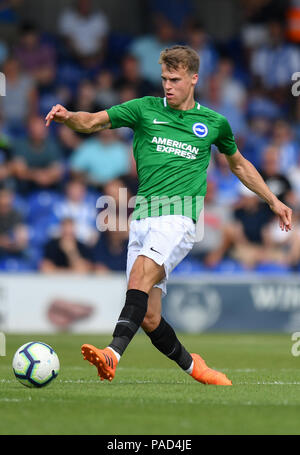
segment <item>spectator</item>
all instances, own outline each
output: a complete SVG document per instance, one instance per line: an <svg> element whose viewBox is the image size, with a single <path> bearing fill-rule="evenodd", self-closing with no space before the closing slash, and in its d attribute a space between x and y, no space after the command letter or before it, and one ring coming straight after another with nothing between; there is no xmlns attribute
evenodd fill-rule
<svg viewBox="0 0 300 455"><path fill-rule="evenodd" d="M74 152L70 160L70 167L74 174L84 175L87 182L97 186L103 185L109 181L127 174L130 170L130 156L128 147L118 139L117 133L114 130L108 129L102 131L95 136L83 142Z"/></svg>
<svg viewBox="0 0 300 455"><path fill-rule="evenodd" d="M66 38L70 49L75 56L82 60L82 58L99 58L100 55L104 53L105 47L105 42L109 29L109 24L107 18L102 11L93 12L92 9L91 0L76 0L75 7L64 11L59 19L59 31L62 36Z"/></svg>
<svg viewBox="0 0 300 455"><path fill-rule="evenodd" d="M96 225L95 221L96 217L96 201L88 195L86 185L77 179L71 179L66 183L65 190L65 197L55 205L53 209L56 217L59 222L66 218L72 219L74 223L76 237L80 242L89 246L95 244L98 237L98 232L96 229Z"/></svg>
<svg viewBox="0 0 300 455"><path fill-rule="evenodd" d="M23 0L9 0L11 1L4 0L0 0L0 20L1 26L4 24L15 24L18 20L17 9L23 2Z"/></svg>
<svg viewBox="0 0 300 455"><path fill-rule="evenodd" d="M126 213L126 219L133 212L132 201L129 205L129 202L132 196L131 185L130 178L126 179L117 179L111 180L104 185L103 188L104 196L108 196L113 198L116 209L122 216L120 220L124 220Z"/></svg>
<svg viewBox="0 0 300 455"><path fill-rule="evenodd" d="M138 94L136 88L131 84L129 85L124 85L120 87L119 94L119 104L138 98ZM128 127L122 127L118 129L118 131L119 137L131 146L132 146L132 142L133 140L134 134L132 129Z"/></svg>
<svg viewBox="0 0 300 455"><path fill-rule="evenodd" d="M207 264L212 266L218 263L224 256L228 254L232 257L240 262L247 268L252 269L260 262L264 260L265 253L262 234L264 228L274 216L270 210L266 210L257 195L241 184L240 189L240 198L239 205L234 211L234 221L224 226L222 243L216 250L212 252Z"/></svg>
<svg viewBox="0 0 300 455"><path fill-rule="evenodd" d="M6 187L10 186L11 188L14 187L14 183L11 178L10 159L11 161L12 149L11 140L7 134L3 126L1 116L0 114L0 185Z"/></svg>
<svg viewBox="0 0 300 455"><path fill-rule="evenodd" d="M4 40L0 39L0 65L2 65L8 57L8 47Z"/></svg>
<svg viewBox="0 0 300 455"><path fill-rule="evenodd" d="M242 112L244 112L246 108L247 95L246 90L244 86L238 79L234 77L234 63L232 59L228 56L224 56L219 59L217 66L216 71L220 79L221 87L221 97L224 103L232 103L236 108Z"/></svg>
<svg viewBox="0 0 300 455"><path fill-rule="evenodd" d="M44 273L57 273L61 272L66 273L79 273L84 274L90 272L92 269L90 250L82 243L76 239L74 223L72 219L67 218L62 221L60 227L60 234L58 238L48 241L45 246L44 253L44 257L40 265L40 270Z"/></svg>
<svg viewBox="0 0 300 455"><path fill-rule="evenodd" d="M1 34L4 39L9 43L13 41L15 37L19 20L20 20L18 12L18 7L22 6L23 0L0 0L0 24Z"/></svg>
<svg viewBox="0 0 300 455"><path fill-rule="evenodd" d="M38 29L35 25L28 23L24 23L20 28L20 35L19 40L14 49L14 54L21 66L22 70L34 80L38 91L38 109L40 113L45 115L54 104L66 102L66 97L63 92L61 87L57 85L56 76L56 51L54 46L46 42L44 42Z"/></svg>
<svg viewBox="0 0 300 455"><path fill-rule="evenodd" d="M135 86L131 85L125 85L120 88L119 95L119 102L122 103L129 101L138 97L138 94L136 89Z"/></svg>
<svg viewBox="0 0 300 455"><path fill-rule="evenodd" d="M298 49L285 41L285 30L283 24L278 20L271 20L268 25L269 39L269 44L261 46L253 53L251 61L251 69L252 73L260 78L267 89L274 89L285 88L291 84L291 75L295 72L299 70L300 64L300 54Z"/></svg>
<svg viewBox="0 0 300 455"><path fill-rule="evenodd" d="M82 133L78 133L74 131L62 124L59 128L58 131L58 137L60 141L60 143L64 150L64 156L68 158L69 158L72 153L74 149L78 148L82 142L86 137L87 136Z"/></svg>
<svg viewBox="0 0 300 455"><path fill-rule="evenodd" d="M82 80L79 85L77 89L76 95L72 102L68 105L68 109L72 111L86 111L93 112L97 110L97 105L95 99L96 94L95 87L91 81L87 80Z"/></svg>
<svg viewBox="0 0 300 455"><path fill-rule="evenodd" d="M95 95L95 101L97 110L103 110L108 108L118 103L118 94L114 86L114 78L112 72L108 70L104 70L98 74L96 78Z"/></svg>
<svg viewBox="0 0 300 455"><path fill-rule="evenodd" d="M266 44L268 40L268 32L266 24L266 20L274 11L274 5L270 5L274 1L270 0L262 0L264 1L256 0L239 0L242 5L241 11L243 18L243 25L241 28L241 38L244 50L248 53L257 47Z"/></svg>
<svg viewBox="0 0 300 455"><path fill-rule="evenodd" d="M226 157L221 153L217 152L213 154L213 159L211 162L209 169L209 174L210 178L216 182L217 200L220 205L232 205L238 200L239 192L239 181L237 177L231 173Z"/></svg>
<svg viewBox="0 0 300 455"><path fill-rule="evenodd" d="M126 271L128 237L128 230L119 230L118 216L115 223L116 229L110 228L103 232L98 242L93 250L93 256L95 264L95 268L96 272L119 271Z"/></svg>
<svg viewBox="0 0 300 455"><path fill-rule="evenodd" d="M115 87L120 90L121 88L133 86L136 92L136 97L141 97L149 95L154 91L154 87L149 81L142 77L140 71L140 67L138 59L132 55L128 54L123 57L121 65L121 73L119 78L116 82Z"/></svg>
<svg viewBox="0 0 300 455"><path fill-rule="evenodd" d="M232 221L232 209L228 206L219 203L217 196L217 186L214 180L211 179L207 181L207 191L204 203L204 236L201 242L196 242L190 254L194 257L210 265L212 257L211 257L210 253L216 250L221 246L223 238L223 230L225 225Z"/></svg>
<svg viewBox="0 0 300 455"><path fill-rule="evenodd" d="M138 59L142 76L156 87L161 83L161 69L157 63L159 59L160 53L164 48L173 46L176 39L176 35L175 30L171 23L166 18L156 17L154 20L154 34L138 37L134 39L130 47L129 52Z"/></svg>
<svg viewBox="0 0 300 455"><path fill-rule="evenodd" d="M222 86L222 82L221 77L217 74L215 74L209 78L205 93L204 99L200 102L207 107L218 112L223 115L228 119L237 142L240 148L243 143L246 134L246 130L245 113L241 109L236 107L230 100L224 100L223 97Z"/></svg>
<svg viewBox="0 0 300 455"><path fill-rule="evenodd" d="M295 195L293 192L291 183L287 176L282 173L280 163L280 155L279 151L276 147L271 145L264 149L262 167L260 173L264 179L270 189L277 197L280 200L284 203L290 206L295 206Z"/></svg>
<svg viewBox="0 0 300 455"><path fill-rule="evenodd" d="M279 264L289 268L297 270L300 264L300 235L299 212L298 215L294 216L294 226L293 230L287 233L282 231L281 230L278 224L278 220L274 219L267 225L263 228L262 233L265 251L264 252L263 262Z"/></svg>
<svg viewBox="0 0 300 455"><path fill-rule="evenodd" d="M198 23L194 22L190 26L187 31L187 44L193 48L198 53L200 60L198 87L197 86L198 93L203 93L207 80L214 72L216 68L218 57L217 53L213 45L210 41L205 31L202 26Z"/></svg>
<svg viewBox="0 0 300 455"><path fill-rule="evenodd" d="M169 0L149 0L148 5L150 10L150 14L152 14L166 18L171 22L173 27L183 32L184 30L191 20L194 12L194 3L190 0L172 0L172 6L171 8Z"/></svg>
<svg viewBox="0 0 300 455"><path fill-rule="evenodd" d="M251 95L249 101L247 110L248 126L249 127L242 150L243 155L257 168L261 168L262 162L263 151L270 142L273 123L279 115L279 109L277 105L266 97L260 89Z"/></svg>
<svg viewBox="0 0 300 455"><path fill-rule="evenodd" d="M3 71L6 77L6 97L0 97L1 109L5 126L7 127L9 133L13 136L24 136L27 117L36 113L37 109L37 92L32 78L21 71L18 61L15 58L11 57L4 62Z"/></svg>
<svg viewBox="0 0 300 455"><path fill-rule="evenodd" d="M15 255L22 256L24 253L28 245L28 232L20 213L14 209L13 204L14 195L9 189L1 188L0 191L0 257L4 257L8 255Z"/></svg>
<svg viewBox="0 0 300 455"><path fill-rule="evenodd" d="M23 71L30 75L38 84L46 85L53 80L55 76L56 60L56 55L55 48L49 44L43 43L37 27L35 25L28 23L24 23L20 28L20 36L19 41L15 47L14 54L17 59L18 60Z"/></svg>
<svg viewBox="0 0 300 455"><path fill-rule="evenodd" d="M287 36L289 40L295 43L299 43L300 41L300 4L299 0L290 0L287 10Z"/></svg>
<svg viewBox="0 0 300 455"><path fill-rule="evenodd" d="M299 210L300 206L300 157L298 153L298 160L295 166L292 167L288 174L288 176L291 182L294 191L296 196L296 205ZM300 124L298 119L300 118L299 116L300 112L300 99L298 98L296 102L297 103L297 107L296 122ZM296 139L296 143L299 144L299 134L300 130L298 125L297 124L295 125L296 129L295 133Z"/></svg>
<svg viewBox="0 0 300 455"><path fill-rule="evenodd" d="M297 143L295 142L293 132L288 122L284 119L280 119L275 122L273 126L272 144L278 148L279 152L279 156L280 168L283 173L287 173L297 166L299 159L299 148Z"/></svg>
<svg viewBox="0 0 300 455"><path fill-rule="evenodd" d="M16 141L14 145L14 157L12 163L12 170L13 174L18 180L18 184L21 190L26 192L35 190L46 189L58 189L63 174L62 155L59 145L52 139L48 139L48 131L45 125L44 119L41 117L34 116L29 119L28 126L28 138Z"/></svg>

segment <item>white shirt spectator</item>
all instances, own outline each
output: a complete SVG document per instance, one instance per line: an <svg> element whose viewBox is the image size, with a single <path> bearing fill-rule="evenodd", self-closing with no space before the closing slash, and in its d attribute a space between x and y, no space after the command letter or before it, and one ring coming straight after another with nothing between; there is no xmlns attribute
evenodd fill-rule
<svg viewBox="0 0 300 455"><path fill-rule="evenodd" d="M266 46L257 50L253 54L251 64L251 69L254 74L261 77L264 84L267 88L273 88L292 84L291 83L291 77L294 72L299 71L300 63L300 54L297 48L287 43L277 47Z"/></svg>
<svg viewBox="0 0 300 455"><path fill-rule="evenodd" d="M34 87L34 83L30 76L20 74L17 80L12 83L7 79L6 82L6 96L0 100L0 106L1 106L4 119L7 122L16 122L24 123L28 114L29 106L29 99L30 93Z"/></svg>
<svg viewBox="0 0 300 455"><path fill-rule="evenodd" d="M66 218L72 218L75 224L75 228L76 238L80 241L85 244L93 244L97 237L96 223L95 221L97 213L95 205L92 200L88 201L88 200L77 202L65 200L58 203L54 206L54 211L56 218L60 221Z"/></svg>
<svg viewBox="0 0 300 455"><path fill-rule="evenodd" d="M87 16L83 16L76 11L75 10L67 9L62 14L59 20L59 32L64 36L72 40L73 44L78 52L83 56L89 56L95 54L101 50L103 38L106 36L109 30L109 25L106 16L101 12L96 12Z"/></svg>

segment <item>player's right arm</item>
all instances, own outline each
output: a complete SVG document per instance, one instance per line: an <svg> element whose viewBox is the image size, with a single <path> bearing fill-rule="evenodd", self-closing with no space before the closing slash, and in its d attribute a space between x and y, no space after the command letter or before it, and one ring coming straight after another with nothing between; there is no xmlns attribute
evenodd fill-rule
<svg viewBox="0 0 300 455"><path fill-rule="evenodd" d="M110 128L111 124L109 116L106 111L100 111L95 113L83 112L82 111L74 112L68 111L66 108L59 104L53 106L51 110L45 118L46 126L50 125L51 121L55 121L59 123L63 123L71 129L75 131L88 134Z"/></svg>

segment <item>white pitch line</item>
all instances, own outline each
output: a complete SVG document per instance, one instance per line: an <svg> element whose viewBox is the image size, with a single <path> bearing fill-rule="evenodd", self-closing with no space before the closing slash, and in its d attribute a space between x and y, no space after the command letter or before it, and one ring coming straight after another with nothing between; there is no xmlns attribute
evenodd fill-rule
<svg viewBox="0 0 300 455"><path fill-rule="evenodd" d="M300 385L300 382L285 382L281 381L269 382L262 381L262 382L253 383L254 384L261 385ZM249 384L253 384L251 383L249 383Z"/></svg>
<svg viewBox="0 0 300 455"><path fill-rule="evenodd" d="M31 397L19 399L15 398L9 398L3 397L5 398L0 398L0 402L16 402L31 401L32 399Z"/></svg>
<svg viewBox="0 0 300 455"><path fill-rule="evenodd" d="M264 371L268 372L272 370L272 368L263 368L255 369L247 368L243 369L225 368L216 367L217 370L217 368L220 370L226 372L260 372ZM276 369L276 371L281 372L290 372L295 371L299 372L299 369L295 368L279 368L281 369Z"/></svg>
<svg viewBox="0 0 300 455"><path fill-rule="evenodd" d="M82 380L80 379L76 380L68 379L66 380L60 380L57 382L64 383L75 383L79 384L84 383L82 384L95 383L101 383L100 379L96 380Z"/></svg>
<svg viewBox="0 0 300 455"><path fill-rule="evenodd" d="M300 385L299 381L288 382L280 381L259 381L257 382L234 382L233 386L234 385ZM92 380L76 379L78 380L71 379L67 379L63 380L61 379L56 382L67 384L99 384L103 383L99 380ZM155 384L155 382L151 380L134 380L136 381L128 380L121 380L116 383L117 384ZM0 379L0 383L6 384L10 384L12 383L17 384L17 380L4 379ZM172 384L176 385L177 384L188 384L188 381L172 381ZM160 384L170 384L170 381L161 381ZM0 398L2 401L5 399Z"/></svg>
<svg viewBox="0 0 300 455"><path fill-rule="evenodd" d="M247 369L237 369L223 368L225 369L219 368L220 371L227 372L246 372L244 373L255 372L262 371L262 370L246 368ZM268 371L267 368L266 371Z"/></svg>

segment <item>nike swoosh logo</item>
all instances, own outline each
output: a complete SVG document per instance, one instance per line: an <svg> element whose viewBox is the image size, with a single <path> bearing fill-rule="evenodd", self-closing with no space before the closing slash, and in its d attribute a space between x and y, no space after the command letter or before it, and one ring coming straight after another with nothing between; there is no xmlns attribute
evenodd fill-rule
<svg viewBox="0 0 300 455"><path fill-rule="evenodd" d="M156 250L152 247L150 247L150 251L151 250L161 255L161 253Z"/></svg>
<svg viewBox="0 0 300 455"><path fill-rule="evenodd" d="M153 122L155 124L167 124L170 122L160 121L156 120L158 119L154 119Z"/></svg>

